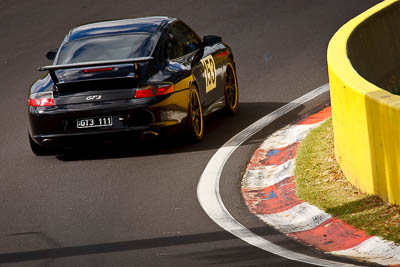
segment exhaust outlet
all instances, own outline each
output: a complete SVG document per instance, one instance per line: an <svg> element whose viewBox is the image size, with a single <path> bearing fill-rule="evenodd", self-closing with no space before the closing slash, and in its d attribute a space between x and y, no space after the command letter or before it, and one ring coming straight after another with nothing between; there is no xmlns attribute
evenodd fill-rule
<svg viewBox="0 0 400 267"><path fill-rule="evenodd" d="M55 144L55 142L51 139L43 139L41 142L42 145L47 146L51 146Z"/></svg>

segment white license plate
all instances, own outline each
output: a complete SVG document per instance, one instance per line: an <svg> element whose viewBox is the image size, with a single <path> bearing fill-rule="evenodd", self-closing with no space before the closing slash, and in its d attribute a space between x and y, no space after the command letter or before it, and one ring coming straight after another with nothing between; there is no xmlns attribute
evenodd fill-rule
<svg viewBox="0 0 400 267"><path fill-rule="evenodd" d="M91 128L95 127L112 126L112 119L111 115L106 117L87 118L81 119L77 119L77 128Z"/></svg>

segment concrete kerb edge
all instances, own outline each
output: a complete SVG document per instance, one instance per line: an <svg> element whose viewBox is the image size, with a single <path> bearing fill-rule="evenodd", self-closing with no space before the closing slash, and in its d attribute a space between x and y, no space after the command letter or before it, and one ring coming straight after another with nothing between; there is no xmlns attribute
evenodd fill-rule
<svg viewBox="0 0 400 267"><path fill-rule="evenodd" d="M400 264L400 247L393 242L385 240L379 237L366 234L363 230L357 229L351 226L297 197L294 180L295 157L298 146L311 130L322 124L331 115L330 106L319 112L315 113L295 124L289 125L270 135L254 153L248 165L242 180L242 195L250 211L260 219L288 236L301 242L333 255L346 257L358 260L387 265L393 265Z"/></svg>

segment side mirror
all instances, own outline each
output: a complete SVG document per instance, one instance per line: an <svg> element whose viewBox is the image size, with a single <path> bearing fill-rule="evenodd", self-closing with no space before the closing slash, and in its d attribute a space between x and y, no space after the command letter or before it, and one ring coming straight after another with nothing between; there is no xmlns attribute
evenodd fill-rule
<svg viewBox="0 0 400 267"><path fill-rule="evenodd" d="M46 58L49 60L53 61L55 58L58 51L58 49L53 49L49 51L46 53Z"/></svg>
<svg viewBox="0 0 400 267"><path fill-rule="evenodd" d="M219 36L213 35L207 35L203 37L203 42L205 46L212 46L221 42L222 40L223 39Z"/></svg>

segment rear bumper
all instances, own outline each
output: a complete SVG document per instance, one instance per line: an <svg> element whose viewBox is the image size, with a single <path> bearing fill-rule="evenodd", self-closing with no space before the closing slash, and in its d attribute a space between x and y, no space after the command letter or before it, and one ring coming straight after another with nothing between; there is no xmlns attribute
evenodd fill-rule
<svg viewBox="0 0 400 267"><path fill-rule="evenodd" d="M64 143L70 140L75 140L79 138L107 138L111 136L131 135L135 133L140 134L146 131L163 132L169 132L181 127L187 116L189 90L183 90L170 95L143 99L132 99L103 102L78 104L62 105L51 107L28 108L29 126L29 132L33 140L40 144L45 139L50 139L58 143ZM77 119L100 117L111 116L113 122L112 126L81 129L77 127Z"/></svg>
<svg viewBox="0 0 400 267"><path fill-rule="evenodd" d="M112 131L102 131L87 133L63 134L44 135L40 135L32 136L32 139L37 143L44 146L73 146L79 144L84 144L100 142L107 141L116 141L135 140L139 141L160 135L176 133L183 130L184 125L185 124L181 123L163 127L152 128L134 129L124 129Z"/></svg>

